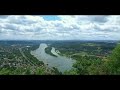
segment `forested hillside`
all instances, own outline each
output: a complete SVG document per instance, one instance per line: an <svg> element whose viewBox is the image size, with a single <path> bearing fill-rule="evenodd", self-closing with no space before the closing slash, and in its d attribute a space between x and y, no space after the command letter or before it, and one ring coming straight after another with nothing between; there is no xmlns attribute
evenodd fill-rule
<svg viewBox="0 0 120 90"><path fill-rule="evenodd" d="M107 58L100 59L92 58L86 57L88 56L83 57L79 56L81 57L73 57L76 58L77 62L72 66L76 68L75 69L68 71L65 72L66 75L75 75L73 74L80 75L120 75L120 44L118 44L109 56L107 56Z"/></svg>

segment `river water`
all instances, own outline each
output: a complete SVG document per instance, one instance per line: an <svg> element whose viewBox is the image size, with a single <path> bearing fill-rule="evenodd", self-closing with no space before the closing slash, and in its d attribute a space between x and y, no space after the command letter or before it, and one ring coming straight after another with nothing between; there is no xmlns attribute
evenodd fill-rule
<svg viewBox="0 0 120 90"><path fill-rule="evenodd" d="M53 68L51 67L56 67L60 72L64 72L64 71L72 69L73 67L72 66L74 62L75 64L75 60L73 60L69 58L62 56L61 56L58 54L56 52L54 47L52 47L51 53L52 53L58 57L55 57L48 54L45 52L45 48L49 47L46 45L48 44L42 43L41 43L38 49L37 49L33 51L31 51L32 56L33 55L39 60L45 62L43 63L49 66L47 67Z"/></svg>

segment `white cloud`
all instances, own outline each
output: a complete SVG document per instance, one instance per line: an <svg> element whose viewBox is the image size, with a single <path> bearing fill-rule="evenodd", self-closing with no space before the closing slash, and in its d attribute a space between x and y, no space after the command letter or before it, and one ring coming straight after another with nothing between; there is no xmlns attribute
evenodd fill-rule
<svg viewBox="0 0 120 90"><path fill-rule="evenodd" d="M10 15L6 16L2 15L1 17L0 15L0 39L36 39L40 40L45 39L64 39L62 40L67 39L65 40L72 39L78 39L82 40L93 39L116 39L120 40L120 34L119 36L120 30L120 16L116 15L117 16L108 15L110 16L102 15L68 15L64 16L60 15L56 16L60 18L60 20L46 20L41 16L36 15L38 16L32 15L34 16L26 15Z"/></svg>

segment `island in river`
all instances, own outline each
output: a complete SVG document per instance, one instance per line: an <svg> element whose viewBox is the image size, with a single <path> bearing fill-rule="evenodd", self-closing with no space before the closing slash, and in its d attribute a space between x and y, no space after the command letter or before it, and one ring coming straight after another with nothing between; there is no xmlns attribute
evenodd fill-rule
<svg viewBox="0 0 120 90"><path fill-rule="evenodd" d="M45 48L49 47L48 46L47 44L43 43L41 43L38 49L37 49L33 51L31 51L31 54L35 56L37 59L41 61L41 59L44 63L45 64L49 66L47 67L53 68L53 67L57 68L60 72L64 72L64 71L72 69L74 67L72 67L75 62L76 61L70 58L64 57L66 56L61 56L57 53L56 52L54 47L52 47L51 52L53 54L57 56L57 57L52 56L48 54L45 52Z"/></svg>

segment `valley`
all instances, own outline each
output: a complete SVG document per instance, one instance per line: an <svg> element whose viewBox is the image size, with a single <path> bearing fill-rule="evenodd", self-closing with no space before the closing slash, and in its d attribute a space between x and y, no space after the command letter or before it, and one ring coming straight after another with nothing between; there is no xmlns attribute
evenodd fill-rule
<svg viewBox="0 0 120 90"><path fill-rule="evenodd" d="M108 60L108 56L111 55L112 52L114 48L115 48L119 41L71 41L63 41L42 41L38 40L34 41L35 40L25 41L16 41L12 40L14 41L0 41L0 74L11 74L9 75L16 74L28 74L52 75L71 74L80 75L99 74L107 74L105 71L97 72L98 70L95 71L94 68L97 69L94 67L103 67L105 61Z"/></svg>

